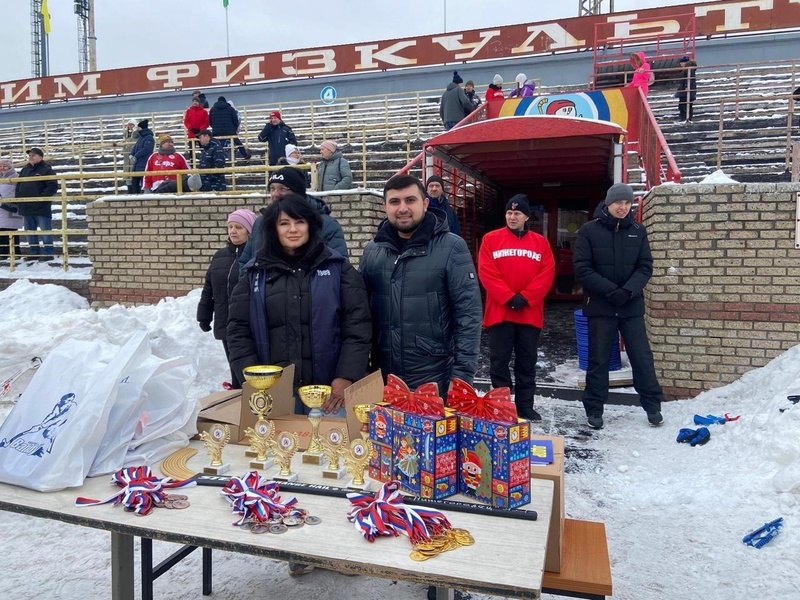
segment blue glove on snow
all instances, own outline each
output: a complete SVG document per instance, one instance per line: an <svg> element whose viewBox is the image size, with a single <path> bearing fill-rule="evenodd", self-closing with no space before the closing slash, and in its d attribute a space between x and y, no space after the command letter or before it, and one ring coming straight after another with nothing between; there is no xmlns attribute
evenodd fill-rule
<svg viewBox="0 0 800 600"><path fill-rule="evenodd" d="M697 425L704 425L702 426L717 424L724 425L726 422L726 418L708 414L705 418L700 415L696 414L694 416L694 424Z"/></svg>
<svg viewBox="0 0 800 600"><path fill-rule="evenodd" d="M695 437L690 441L690 445L693 447L697 445L703 445L707 443L710 439L710 432L706 427L702 427L697 430Z"/></svg>
<svg viewBox="0 0 800 600"><path fill-rule="evenodd" d="M680 430L676 440L679 443L689 443L695 436L697 434L696 430L688 428L684 428Z"/></svg>

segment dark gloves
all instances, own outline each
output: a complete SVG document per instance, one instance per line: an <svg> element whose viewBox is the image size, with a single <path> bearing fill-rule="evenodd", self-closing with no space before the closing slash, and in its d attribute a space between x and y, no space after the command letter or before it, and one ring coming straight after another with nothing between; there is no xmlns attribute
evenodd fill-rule
<svg viewBox="0 0 800 600"><path fill-rule="evenodd" d="M620 307L630 300L631 296L631 292L622 288L618 288L613 291L607 294L606 298L612 305L616 307Z"/></svg>
<svg viewBox="0 0 800 600"><path fill-rule="evenodd" d="M191 131L196 135L198 135L201 130L197 128L192 128Z"/></svg>
<svg viewBox="0 0 800 600"><path fill-rule="evenodd" d="M517 293L509 300L505 303L513 310L518 310L528 305L527 300L519 293Z"/></svg>
<svg viewBox="0 0 800 600"><path fill-rule="evenodd" d="M211 325L210 321L200 321L199 324L200 328L203 332L207 332L211 331Z"/></svg>

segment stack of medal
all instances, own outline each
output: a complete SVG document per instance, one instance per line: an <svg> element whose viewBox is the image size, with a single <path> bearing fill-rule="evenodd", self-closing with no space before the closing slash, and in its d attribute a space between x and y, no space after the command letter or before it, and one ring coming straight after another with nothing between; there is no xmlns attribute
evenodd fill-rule
<svg viewBox="0 0 800 600"><path fill-rule="evenodd" d="M184 509L190 506L188 496L180 494L165 494L162 502L154 502L154 506L159 508L176 509ZM129 509L126 506L126 510L133 510Z"/></svg>
<svg viewBox="0 0 800 600"><path fill-rule="evenodd" d="M469 546L474 544L474 539L468 531L464 529L453 528L433 536L427 541L422 541L415 544L414 549L410 555L411 559L419 562L427 560L441 553L458 548L462 546Z"/></svg>
<svg viewBox="0 0 800 600"><path fill-rule="evenodd" d="M234 525L248 528L253 533L259 534L268 533L281 534L293 527L300 527L305 524L314 525L321 522L320 518L308 514L305 510L295 507L297 500L294 496L282 503L278 494L279 488L278 484L258 475L257 471L253 471L241 478L232 478L222 490L232 507L232 511L242 516Z"/></svg>

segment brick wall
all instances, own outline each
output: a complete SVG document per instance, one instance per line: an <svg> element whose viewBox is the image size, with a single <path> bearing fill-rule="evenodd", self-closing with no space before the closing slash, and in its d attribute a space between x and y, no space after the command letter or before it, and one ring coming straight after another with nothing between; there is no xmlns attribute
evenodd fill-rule
<svg viewBox="0 0 800 600"><path fill-rule="evenodd" d="M162 197L150 196L132 200L109 198L91 203L87 208L89 235L89 253L94 267L89 287L93 306L102 307L118 303L126 305L151 304L165 297L184 295L195 288L202 287L206 271L213 255L227 241L226 222L228 214L238 208L248 208L257 211L264 206L265 197L254 195L211 197L170 196ZM383 215L380 197L366 192L362 194L332 195L326 197L334 216L343 227L352 262L357 265L365 244L373 237L376 227Z"/></svg>
<svg viewBox="0 0 800 600"><path fill-rule="evenodd" d="M800 250L795 247L795 214L800 188L799 184L752 184L664 186L654 189L645 201L643 221L647 227L654 260L654 275L646 289L647 322L659 377L669 397L686 397L732 382L748 371L762 366L800 341Z"/></svg>

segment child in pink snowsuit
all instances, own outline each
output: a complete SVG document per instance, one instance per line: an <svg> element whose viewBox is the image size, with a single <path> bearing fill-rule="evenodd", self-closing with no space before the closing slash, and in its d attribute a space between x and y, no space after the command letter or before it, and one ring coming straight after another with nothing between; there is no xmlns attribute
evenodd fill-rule
<svg viewBox="0 0 800 600"><path fill-rule="evenodd" d="M630 54L630 63L634 68L634 72L632 80L627 87L640 87L646 98L649 91L649 86L653 81L654 77L649 64L646 60L644 53L640 51Z"/></svg>

